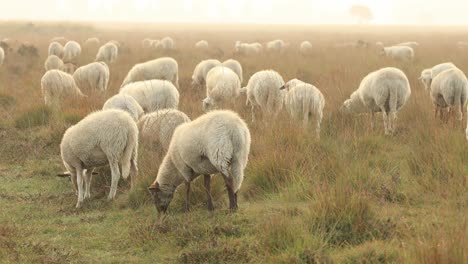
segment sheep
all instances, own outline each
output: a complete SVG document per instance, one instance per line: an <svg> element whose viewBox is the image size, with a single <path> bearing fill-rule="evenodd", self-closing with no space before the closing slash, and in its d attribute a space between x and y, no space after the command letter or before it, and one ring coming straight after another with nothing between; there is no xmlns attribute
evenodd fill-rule
<svg viewBox="0 0 468 264"><path fill-rule="evenodd" d="M78 193L76 208L80 208L85 198L91 198L90 191L93 168L109 165L111 170L112 176L111 186L108 198L110 201L115 197L120 176L126 179L131 176L132 188L136 176L138 172L137 163L138 139L138 129L136 123L128 113L124 111L115 109L103 110L92 113L73 126L67 129L63 136L60 146L62 160L64 165L69 172L74 186L77 185ZM83 192L83 179L85 184L85 189Z"/></svg>
<svg viewBox="0 0 468 264"><path fill-rule="evenodd" d="M312 51L313 46L312 45L309 41L303 41L300 45L300 53L304 55L309 55Z"/></svg>
<svg viewBox="0 0 468 264"><path fill-rule="evenodd" d="M162 109L171 108L177 109L179 102L179 93L175 86L170 82L162 80L149 80L132 83L127 85L120 90L120 94L124 94L132 96L140 105L143 109L145 113L147 113Z"/></svg>
<svg viewBox="0 0 468 264"><path fill-rule="evenodd" d="M103 62L95 62L88 64L79 68L74 72L73 77L77 86L84 90L88 91L95 90L102 92L107 90L110 77L109 67Z"/></svg>
<svg viewBox="0 0 468 264"><path fill-rule="evenodd" d="M158 49L169 50L173 50L175 48L174 45L174 41L173 39L169 37L165 37L158 42L155 47Z"/></svg>
<svg viewBox="0 0 468 264"><path fill-rule="evenodd" d="M48 50L48 54L49 56L54 55L60 58L62 58L64 53L64 49L62 45L58 42L51 42L49 45Z"/></svg>
<svg viewBox="0 0 468 264"><path fill-rule="evenodd" d="M97 53L95 61L101 61L107 63L113 63L117 60L118 54L118 46L113 43L109 42L100 47Z"/></svg>
<svg viewBox="0 0 468 264"><path fill-rule="evenodd" d="M375 43L375 47L376 45L377 47L382 49L383 47L384 49L384 43L380 41L378 41Z"/></svg>
<svg viewBox="0 0 468 264"><path fill-rule="evenodd" d="M218 66L209 71L206 78L206 92L207 96L203 101L202 107L203 111L207 111L220 105L228 101L231 101L235 99L239 96L241 87L239 78L237 74L229 68L222 66Z"/></svg>
<svg viewBox="0 0 468 264"><path fill-rule="evenodd" d="M64 63L72 63L76 64L78 56L81 54L81 47L78 42L73 41L69 41L65 44L64 48L64 52L63 59Z"/></svg>
<svg viewBox="0 0 468 264"><path fill-rule="evenodd" d="M136 122L137 122L144 112L142 108L134 98L129 95L121 94L116 94L107 100L104 104L102 110L113 109L118 109L123 110L129 113L135 121Z"/></svg>
<svg viewBox="0 0 468 264"><path fill-rule="evenodd" d="M395 45L398 46L404 46L409 47L413 49L417 48L420 44L416 42L412 41L413 42L405 42Z"/></svg>
<svg viewBox="0 0 468 264"><path fill-rule="evenodd" d="M98 38L94 37L93 38L89 38L84 42L84 46L91 47L95 47L99 46L100 42L100 40Z"/></svg>
<svg viewBox="0 0 468 264"><path fill-rule="evenodd" d="M66 73L59 70L50 70L45 73L41 80L41 88L45 103L48 106L58 105L60 101L68 97L76 97L74 98L86 97L81 91L76 84L72 76Z"/></svg>
<svg viewBox="0 0 468 264"><path fill-rule="evenodd" d="M4 54L7 54L12 51L12 49L9 42L5 41L6 40L1 40L0 43L0 47L3 51Z"/></svg>
<svg viewBox="0 0 468 264"><path fill-rule="evenodd" d="M436 65L430 69L426 69L421 72L421 75L419 79L420 79L425 87L426 90L429 90L432 80L439 74L447 69L456 68L454 64L450 62L445 62L447 63L443 63Z"/></svg>
<svg viewBox="0 0 468 264"><path fill-rule="evenodd" d="M233 211L238 208L237 195L242 184L250 150L251 138L249 129L244 121L235 113L231 111L212 111L188 123L184 123L177 127L174 133L168 150L158 171L157 177L148 189L158 212L166 213L177 187L184 182L186 186L186 195L185 210L189 211L190 183L199 176L204 174L204 183L208 199L207 204L208 210L214 210L211 194L211 174L220 173L224 179L229 198L229 208Z"/></svg>
<svg viewBox="0 0 468 264"><path fill-rule="evenodd" d="M48 71L54 69L59 70L63 70L64 66L64 64L63 62L58 56L54 55L49 55L44 64L45 70Z"/></svg>
<svg viewBox="0 0 468 264"><path fill-rule="evenodd" d="M154 40L151 40L150 45L150 47L148 48L158 49L159 47L160 40L156 40L158 39Z"/></svg>
<svg viewBox="0 0 468 264"><path fill-rule="evenodd" d="M204 87L206 83L206 77L209 71L215 67L220 65L222 63L218 60L212 59L207 59L209 60L204 60L199 63L195 68L192 77L192 87L196 88L200 87Z"/></svg>
<svg viewBox="0 0 468 264"><path fill-rule="evenodd" d="M284 52L287 45L283 40L281 40L277 39L279 40L274 40L267 43L266 45L267 51L272 52L282 53Z"/></svg>
<svg viewBox="0 0 468 264"><path fill-rule="evenodd" d="M195 44L195 48L201 50L207 50L209 46L208 42L205 40L201 40L199 41Z"/></svg>
<svg viewBox="0 0 468 264"><path fill-rule="evenodd" d="M237 41L235 45L235 53L242 55L246 55L247 56L252 55L256 55L260 54L263 48L261 44L259 43L251 43L253 44L246 43L242 43L239 41Z"/></svg>
<svg viewBox="0 0 468 264"><path fill-rule="evenodd" d="M320 128L323 116L323 110L325 106L325 99L322 93L316 87L311 84L306 83L301 81L297 79L293 79L285 84L285 85L279 89L281 90L285 89L287 92L284 99L284 104L291 117L295 119L303 118L303 125L305 129L308 124L309 116L315 116L316 122L316 134L317 138L320 138Z"/></svg>
<svg viewBox="0 0 468 264"><path fill-rule="evenodd" d="M141 140L145 142L144 146L151 146L152 149L159 150L163 150L165 154L167 151L173 134L176 128L180 125L191 121L189 117L184 113L175 109L166 109L162 110L159 110L155 112L144 115L138 122L138 126Z"/></svg>
<svg viewBox="0 0 468 264"><path fill-rule="evenodd" d="M142 47L146 49L151 47L152 41L151 39L147 38L145 38L142 42Z"/></svg>
<svg viewBox="0 0 468 264"><path fill-rule="evenodd" d="M0 47L0 67L3 63L5 58L5 53L2 47Z"/></svg>
<svg viewBox="0 0 468 264"><path fill-rule="evenodd" d="M435 114L436 118L439 111L442 118L442 109L449 107L449 108L456 107L457 117L461 122L463 119L463 109L468 99L468 80L463 72L459 69L455 67L446 70L440 73L433 78L430 88L430 94L432 101L435 106Z"/></svg>
<svg viewBox="0 0 468 264"><path fill-rule="evenodd" d="M384 47L381 51L381 55L384 55L393 59L407 61L412 61L414 58L414 51L411 47L403 46L393 46L389 47Z"/></svg>
<svg viewBox="0 0 468 264"><path fill-rule="evenodd" d="M133 82L149 80L156 79L166 80L172 82L176 88L179 88L178 77L178 65L177 61L172 58L166 57L156 59L134 65L128 73L123 82L121 87Z"/></svg>
<svg viewBox="0 0 468 264"><path fill-rule="evenodd" d="M280 89L285 83L283 79L280 74L275 71L271 70L263 70L265 71L260 71L251 76L246 87L242 89L245 90L247 94L247 99L246 104L251 106L252 122L255 122L255 108L259 107L265 115L276 117L282 108L282 104L283 96Z"/></svg>
<svg viewBox="0 0 468 264"><path fill-rule="evenodd" d="M240 82L242 85L243 79L243 71L242 66L239 62L239 61L232 59L230 59L225 61L221 64L224 66L231 69L232 70L238 75Z"/></svg>
<svg viewBox="0 0 468 264"><path fill-rule="evenodd" d="M358 89L352 93L350 99L346 100L343 105L342 110L358 113L363 112L371 112L372 118L375 112L382 112L384 121L385 134L390 135L394 133L396 129L396 124L397 112L405 105L411 94L409 82L405 74L400 69L390 67L388 68L384 68L370 73L362 80ZM372 119L372 127L373 125L373 118Z"/></svg>

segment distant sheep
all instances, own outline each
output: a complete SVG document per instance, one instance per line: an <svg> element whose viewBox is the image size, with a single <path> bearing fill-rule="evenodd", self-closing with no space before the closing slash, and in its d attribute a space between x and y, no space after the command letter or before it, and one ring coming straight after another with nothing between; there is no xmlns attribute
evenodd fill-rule
<svg viewBox="0 0 468 264"><path fill-rule="evenodd" d="M281 40L277 39L279 40L274 40L267 43L266 46L267 51L272 52L282 53L284 52L287 45L283 40Z"/></svg>
<svg viewBox="0 0 468 264"><path fill-rule="evenodd" d="M57 70L50 70L45 73L41 80L41 88L45 103L48 106L59 106L61 101L67 98L80 98L85 96L80 90L76 84L72 76L64 72Z"/></svg>
<svg viewBox="0 0 468 264"><path fill-rule="evenodd" d="M159 49L167 50L171 50L175 49L174 41L173 39L169 37L166 37L162 39L156 44L156 48Z"/></svg>
<svg viewBox="0 0 468 264"><path fill-rule="evenodd" d="M436 65L432 68L423 70L419 79L421 80L424 85L426 90L429 90L430 87L433 79L439 74L444 71L448 69L456 68L456 67L453 63L449 62L445 63L443 63Z"/></svg>
<svg viewBox="0 0 468 264"><path fill-rule="evenodd" d="M203 111L208 111L214 108L218 107L227 102L235 100L239 95L241 86L239 78L237 74L229 68L222 66L217 66L208 72L206 79L206 97L203 101L203 105L202 107Z"/></svg>
<svg viewBox="0 0 468 264"><path fill-rule="evenodd" d="M98 91L103 92L107 90L110 77L110 73L109 68L104 62L94 62L83 66L79 68L74 72L73 77L77 86L81 89L85 91Z"/></svg>
<svg viewBox="0 0 468 264"><path fill-rule="evenodd" d="M199 176L204 174L204 185L206 189L208 200L208 210L214 210L211 194L211 174L220 173L224 179L229 198L229 209L234 210L238 209L237 196L242 184L250 150L251 138L249 129L244 121L235 113L231 111L212 111L191 122L182 124L177 127L173 135L169 149L160 167L156 179L148 189L158 212L166 213L176 188L185 182L186 188L186 195L185 210L189 210L190 198L190 183Z"/></svg>
<svg viewBox="0 0 468 264"><path fill-rule="evenodd" d="M303 41L300 45L300 53L304 55L308 55L312 53L313 48L312 44L308 41Z"/></svg>
<svg viewBox="0 0 468 264"><path fill-rule="evenodd" d="M456 107L457 117L461 122L463 119L463 115L464 107L467 102L468 98L468 81L464 73L460 69L456 68L452 68L444 71L439 74L433 78L430 89L430 94L432 101L436 108L435 111L435 117L440 111L440 116L443 117L442 109L449 107L450 109Z"/></svg>
<svg viewBox="0 0 468 264"><path fill-rule="evenodd" d="M259 108L263 111L264 121L266 116L269 118L276 117L282 108L283 99L283 95L280 89L285 83L280 74L272 70L266 70L264 71L260 71L251 76L246 87L242 89L245 90L247 94L247 99L246 104L251 106L252 122L255 122L255 109Z"/></svg>
<svg viewBox="0 0 468 264"><path fill-rule="evenodd" d="M162 80L149 80L132 83L127 85L120 90L120 94L124 94L132 96L140 105L143 109L145 113L153 112L158 110L172 108L177 109L179 102L179 93L175 86L170 82Z"/></svg>
<svg viewBox="0 0 468 264"><path fill-rule="evenodd" d="M252 44L246 43L242 43L239 41L237 41L235 45L235 53L242 55L250 56L251 55L257 55L261 53L263 48L261 44L259 43L250 43Z"/></svg>
<svg viewBox="0 0 468 264"><path fill-rule="evenodd" d="M390 47L384 47L381 51L381 55L384 55L393 59L405 61L413 61L415 54L414 56L414 51L411 47L403 46L392 46Z"/></svg>
<svg viewBox="0 0 468 264"><path fill-rule="evenodd" d="M281 89L285 89L287 92L284 99L284 104L291 117L295 119L299 119L302 118L304 128L308 127L309 117L311 116L315 118L316 124L316 134L317 138L320 138L320 129L323 116L323 110L325 106L325 99L322 93L314 86L296 79L294 79L286 83Z"/></svg>
<svg viewBox="0 0 468 264"><path fill-rule="evenodd" d="M107 100L103 106L102 110L114 109L118 109L123 110L129 113L135 121L136 122L137 122L144 112L142 108L134 98L128 95L122 94L117 94Z"/></svg>
<svg viewBox="0 0 468 264"><path fill-rule="evenodd" d="M52 70L54 69L59 70L63 70L64 66L64 64L63 62L58 56L54 55L49 55L44 64L44 67L46 71Z"/></svg>
<svg viewBox="0 0 468 264"><path fill-rule="evenodd" d="M209 60L204 60L199 63L195 68L192 77L192 87L197 88L204 88L206 83L206 77L209 71L215 67L220 65L221 63L220 61L213 59L207 59Z"/></svg>
<svg viewBox="0 0 468 264"><path fill-rule="evenodd" d="M189 117L184 113L175 109L164 109L144 115L138 122L140 137L145 146L149 146L153 149L159 151L163 153L167 152L170 143L174 132L176 128L180 125L191 121Z"/></svg>
<svg viewBox="0 0 468 264"><path fill-rule="evenodd" d="M201 50L207 50L209 47L209 45L207 41L205 40L201 40L199 41L195 44L195 48Z"/></svg>
<svg viewBox="0 0 468 264"><path fill-rule="evenodd" d="M97 53L95 61L101 61L109 64L113 63L117 60L118 54L118 46L113 43L109 42L100 47Z"/></svg>
<svg viewBox="0 0 468 264"><path fill-rule="evenodd" d="M89 47L98 47L100 44L100 40L98 38L94 37L90 38L89 38L84 42L84 46Z"/></svg>
<svg viewBox="0 0 468 264"><path fill-rule="evenodd" d="M48 55L54 55L60 58L62 58L64 53L64 49L62 45L60 43L56 42L53 42L49 44L48 51Z"/></svg>
<svg viewBox="0 0 468 264"><path fill-rule="evenodd" d="M238 75L240 82L242 85L243 79L243 71L242 66L239 62L239 61L233 59L229 59L225 61L221 64L224 66L231 69L232 70Z"/></svg>
<svg viewBox="0 0 468 264"><path fill-rule="evenodd" d="M73 41L69 41L65 44L64 49L64 54L63 59L64 63L71 63L76 64L77 62L78 57L81 53L81 47L78 42Z"/></svg>
<svg viewBox="0 0 468 264"><path fill-rule="evenodd" d="M4 63L5 57L5 53L3 49L3 48L0 47L0 66Z"/></svg>
<svg viewBox="0 0 468 264"><path fill-rule="evenodd" d="M156 79L165 80L172 82L176 88L179 88L178 77L178 65L177 61L171 58L167 57L161 58L134 65L125 78L121 86L122 87L133 82L148 80Z"/></svg>
<svg viewBox="0 0 468 264"><path fill-rule="evenodd" d="M117 189L120 176L126 179L131 176L132 187L137 173L138 129L135 122L127 112L120 110L103 110L91 114L87 116L75 125L67 129L61 141L60 148L62 160L64 165L71 175L73 186L77 185L78 193L78 197L76 207L80 208L85 198L90 198L91 180L94 168L102 166L109 165L111 170L112 176L111 186L108 198L110 200L114 199ZM83 191L83 180L85 185Z"/></svg>
<svg viewBox="0 0 468 264"><path fill-rule="evenodd" d="M352 93L350 99L346 100L343 105L343 109L349 112L358 113L367 112L371 112L373 117L375 112L382 112L384 121L385 134L389 135L394 133L396 129L396 124L397 112L405 105L411 94L409 82L405 74L400 70L396 68L383 68L369 74L362 80L358 89Z"/></svg>

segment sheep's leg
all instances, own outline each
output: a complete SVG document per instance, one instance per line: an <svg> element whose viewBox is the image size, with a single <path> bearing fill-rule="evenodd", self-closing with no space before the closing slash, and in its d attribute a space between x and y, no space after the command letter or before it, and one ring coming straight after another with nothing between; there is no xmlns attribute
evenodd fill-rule
<svg viewBox="0 0 468 264"><path fill-rule="evenodd" d="M225 182L226 188L228 193L229 201L229 207L231 211L236 211L238 207L237 204L236 200L236 196L233 190L233 185L232 178L228 178L227 176L223 175Z"/></svg>
<svg viewBox="0 0 468 264"><path fill-rule="evenodd" d="M374 122L375 116L375 112L373 111L371 111L370 122L370 127L371 131L374 131L375 124Z"/></svg>
<svg viewBox="0 0 468 264"><path fill-rule="evenodd" d="M77 182L77 178L76 169L73 167L69 167L68 170L70 174L70 179L72 183L73 189L74 190L76 195L78 195Z"/></svg>
<svg viewBox="0 0 468 264"><path fill-rule="evenodd" d="M78 197L78 202L77 200L76 208L80 208L82 204L84 199L83 184L83 169L81 168L77 168L76 172L77 176Z"/></svg>
<svg viewBox="0 0 468 264"><path fill-rule="evenodd" d="M384 123L385 135L390 135L389 124L388 115L384 107L382 107L382 111L383 119Z"/></svg>
<svg viewBox="0 0 468 264"><path fill-rule="evenodd" d="M315 122L316 122L316 128L315 130L317 139L320 139L321 123L323 118L323 114L321 112L317 114Z"/></svg>
<svg viewBox="0 0 468 264"><path fill-rule="evenodd" d="M116 194L118 184L120 177L120 172L118 164L118 162L111 161L113 162L110 162L111 173L112 175L111 186L108 198L108 200L113 200Z"/></svg>
<svg viewBox="0 0 468 264"><path fill-rule="evenodd" d="M90 193L93 170L95 169L87 169L85 175L85 191L84 198L91 198L91 194Z"/></svg>
<svg viewBox="0 0 468 264"><path fill-rule="evenodd" d="M207 196L207 204L209 212L214 210L213 200L212 202L211 187L211 175L204 175L204 185L206 190Z"/></svg>
<svg viewBox="0 0 468 264"><path fill-rule="evenodd" d="M138 174L138 170L137 165L135 158L132 158L131 161L130 174L131 186L131 190L133 189L136 183L136 178Z"/></svg>
<svg viewBox="0 0 468 264"><path fill-rule="evenodd" d="M251 113L252 123L255 123L255 107L252 103L251 108Z"/></svg>

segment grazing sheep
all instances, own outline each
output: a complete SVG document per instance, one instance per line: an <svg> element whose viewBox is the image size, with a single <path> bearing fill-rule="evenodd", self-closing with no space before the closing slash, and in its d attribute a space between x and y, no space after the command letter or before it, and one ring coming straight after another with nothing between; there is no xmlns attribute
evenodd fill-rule
<svg viewBox="0 0 468 264"><path fill-rule="evenodd" d="M173 39L169 37L165 37L159 41L158 42L155 47L158 49L168 50L172 50L176 47L174 45L174 41Z"/></svg>
<svg viewBox="0 0 468 264"><path fill-rule="evenodd" d="M127 85L120 90L120 93L132 96L139 104L143 109L145 113L147 113L163 109L172 108L177 109L179 102L179 93L175 86L170 82L162 80L148 80L132 83Z"/></svg>
<svg viewBox="0 0 468 264"><path fill-rule="evenodd" d="M50 70L45 73L41 80L41 88L45 103L47 106L59 105L62 100L66 98L76 98L85 97L76 84L72 76L64 72L57 70Z"/></svg>
<svg viewBox="0 0 468 264"><path fill-rule="evenodd" d="M98 47L100 43L100 40L98 38L94 37L93 38L89 38L84 42L84 46L89 47Z"/></svg>
<svg viewBox="0 0 468 264"><path fill-rule="evenodd" d="M457 68L453 63L449 62L445 63L443 63L436 65L430 69L427 69L423 70L419 79L421 80L424 85L426 90L430 88L432 81L437 75L444 71L448 69Z"/></svg>
<svg viewBox="0 0 468 264"><path fill-rule="evenodd" d="M95 61L101 61L110 64L110 63L114 63L117 59L118 55L118 46L113 43L109 42L100 47L97 53Z"/></svg>
<svg viewBox="0 0 468 264"><path fill-rule="evenodd" d="M117 94L107 100L103 106L102 110L114 109L118 109L123 110L129 113L135 121L136 122L137 122L144 112L142 108L134 98L128 95L122 94Z"/></svg>
<svg viewBox="0 0 468 264"><path fill-rule="evenodd" d="M405 42L395 45L398 46L404 46L409 47L413 49L414 49L420 46L420 44L416 42Z"/></svg>
<svg viewBox="0 0 468 264"><path fill-rule="evenodd" d="M149 188L150 193L158 212L166 212L173 197L174 192L179 185L185 182L186 186L186 198L185 209L189 211L190 183L200 175L204 175L204 181L208 199L208 210L214 210L210 188L211 174L220 173L224 179L229 198L230 210L237 210L237 195L244 178L244 171L247 166L251 140L250 132L245 122L235 113L231 111L212 111L191 122L183 124L177 127L174 133L167 153L158 171L158 175Z"/></svg>
<svg viewBox="0 0 468 264"><path fill-rule="evenodd" d="M373 117L375 112L382 112L384 121L385 134L388 135L395 133L396 125L397 112L405 105L411 94L409 82L405 74L400 69L388 67L390 68L383 68L369 74L362 80L358 89L352 93L350 99L346 100L343 105L343 109L349 112L359 113L364 112L371 112Z"/></svg>
<svg viewBox="0 0 468 264"><path fill-rule="evenodd" d="M0 47L0 67L3 63L5 58L5 53L2 47Z"/></svg>
<svg viewBox="0 0 468 264"><path fill-rule="evenodd" d="M177 61L172 58L166 57L156 59L134 65L125 78L121 86L122 87L130 83L140 81L150 80L155 79L166 80L172 82L176 88L179 88L178 77L178 65Z"/></svg>
<svg viewBox="0 0 468 264"><path fill-rule="evenodd" d="M440 73L433 78L430 88L430 94L432 101L436 108L435 111L436 118L439 111L442 119L442 109L449 107L449 111L452 108L456 108L457 117L461 122L463 119L463 115L464 107L467 102L468 98L468 81L464 73L460 69L456 68L450 68Z"/></svg>
<svg viewBox="0 0 468 264"><path fill-rule="evenodd" d="M308 55L311 54L313 48L312 44L308 41L303 41L300 45L300 53L304 55Z"/></svg>
<svg viewBox="0 0 468 264"><path fill-rule="evenodd" d="M195 48L198 49L203 50L207 50L209 46L208 42L205 40L201 40L199 41L195 44Z"/></svg>
<svg viewBox="0 0 468 264"><path fill-rule="evenodd" d="M64 53L64 49L62 45L58 42L53 42L49 44L48 50L48 54L49 56L54 55L60 58L62 58Z"/></svg>
<svg viewBox="0 0 468 264"><path fill-rule="evenodd" d="M266 46L267 51L272 52L282 53L284 52L287 45L283 40L274 40L267 43Z"/></svg>
<svg viewBox="0 0 468 264"><path fill-rule="evenodd" d="M246 91L247 95L247 99L246 104L251 106L252 122L255 122L255 108L259 107L266 116L267 114L269 118L272 116L276 117L280 111L282 107L283 95L280 89L285 83L283 79L280 74L275 71L271 70L267 70L263 71L260 71L251 76L246 87L242 89Z"/></svg>
<svg viewBox="0 0 468 264"><path fill-rule="evenodd" d="M142 47L146 49L150 48L152 44L152 40L148 38L145 38L142 42Z"/></svg>
<svg viewBox="0 0 468 264"><path fill-rule="evenodd" d="M316 121L316 134L317 138L320 138L320 128L323 116L323 110L325 106L325 99L322 93L314 86L296 79L293 79L285 84L281 89L286 89L287 92L285 96L284 101L285 107L291 116L291 117L295 119L300 119L302 116L304 129L308 126L309 117L311 116L315 117Z"/></svg>
<svg viewBox="0 0 468 264"><path fill-rule="evenodd" d="M209 60L204 60L199 63L195 68L192 77L192 87L196 88L203 87L205 86L206 82L206 77L209 71L215 67L220 65L221 63L220 61L213 59L207 59Z"/></svg>
<svg viewBox="0 0 468 264"><path fill-rule="evenodd" d="M407 61L412 61L414 58L414 51L411 47L403 46L393 46L389 47L384 47L381 51L381 55L384 55L393 59Z"/></svg>
<svg viewBox="0 0 468 264"><path fill-rule="evenodd" d="M243 71L242 66L239 62L239 61L232 59L230 59L225 61L221 64L224 66L231 69L232 70L238 75L240 82L242 85L243 79Z"/></svg>
<svg viewBox="0 0 468 264"><path fill-rule="evenodd" d="M247 56L252 55L256 55L260 54L263 48L261 44L259 43L250 43L252 44L246 43L242 43L239 41L238 40L235 44L235 53L242 55L246 55Z"/></svg>
<svg viewBox="0 0 468 264"><path fill-rule="evenodd" d="M104 62L94 62L89 64L88 64L79 68L74 72L73 77L77 86L81 89L85 91L90 91L94 90L98 91L103 92L107 90L110 77L110 73L109 68Z"/></svg>
<svg viewBox="0 0 468 264"><path fill-rule="evenodd" d="M80 208L85 198L91 198L90 190L93 168L109 165L111 170L112 176L111 186L108 199L111 200L115 197L120 176L126 179L131 176L132 186L138 171L137 166L138 134L138 129L136 123L127 112L120 110L113 109L94 112L87 116L75 125L67 129L62 139L60 146L62 160L65 167L70 172L73 185L78 187L78 199L76 207ZM83 193L83 179L85 184L85 189Z"/></svg>
<svg viewBox="0 0 468 264"><path fill-rule="evenodd" d="M239 96L241 87L239 78L237 74L229 68L222 66L217 66L208 72L206 79L206 91L207 97L203 101L202 107L203 111L207 111L220 105L228 101L233 101Z"/></svg>
<svg viewBox="0 0 468 264"><path fill-rule="evenodd" d="M64 66L64 64L63 62L58 56L54 55L49 55L44 64L45 70L47 71L55 69L58 70L63 70Z"/></svg>
<svg viewBox="0 0 468 264"><path fill-rule="evenodd" d="M166 109L162 110L159 110L155 112L144 115L138 122L138 126L141 140L143 140L145 146L150 146L152 149L160 151L167 152L173 134L176 128L180 125L191 121L189 117L184 113L175 109Z"/></svg>
<svg viewBox="0 0 468 264"><path fill-rule="evenodd" d="M76 64L77 62L78 57L81 53L81 47L78 42L73 41L69 41L65 44L64 48L64 52L63 59L64 63L72 63Z"/></svg>
<svg viewBox="0 0 468 264"><path fill-rule="evenodd" d="M149 49L150 48L157 49L159 46L160 40L156 40L158 39L154 40L151 40L150 45Z"/></svg>

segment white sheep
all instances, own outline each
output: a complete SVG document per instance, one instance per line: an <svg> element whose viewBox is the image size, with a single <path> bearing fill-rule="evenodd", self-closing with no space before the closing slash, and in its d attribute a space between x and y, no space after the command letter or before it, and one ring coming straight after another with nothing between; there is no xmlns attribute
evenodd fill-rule
<svg viewBox="0 0 468 264"><path fill-rule="evenodd" d="M62 100L66 98L75 98L86 97L81 91L76 84L72 76L66 73L59 70L50 70L45 73L41 80L41 88L45 103L47 106L59 105Z"/></svg>
<svg viewBox="0 0 468 264"><path fill-rule="evenodd" d="M310 55L313 49L313 48L312 44L308 41L303 41L300 45L300 53L304 55Z"/></svg>
<svg viewBox="0 0 468 264"><path fill-rule="evenodd" d="M59 70L63 70L64 68L64 64L63 62L58 56L54 55L49 55L44 64L44 67L46 71L52 70L54 69Z"/></svg>
<svg viewBox="0 0 468 264"><path fill-rule="evenodd" d="M284 99L284 104L291 117L295 119L299 119L302 118L304 128L308 127L309 118L310 116L315 117L316 123L316 134L317 138L320 138L320 129L323 116L323 110L325 106L325 98L318 88L312 85L301 81L297 79L293 79L285 84L281 89L286 89L287 92Z"/></svg>
<svg viewBox="0 0 468 264"><path fill-rule="evenodd" d="M207 50L209 47L209 45L207 41L205 40L201 40L199 41L195 44L195 48L201 50Z"/></svg>
<svg viewBox="0 0 468 264"><path fill-rule="evenodd" d="M133 82L149 80L155 79L166 80L172 82L176 88L179 88L178 77L178 65L177 61L172 58L166 57L156 59L134 65L128 73L123 82L121 87Z"/></svg>
<svg viewBox="0 0 468 264"><path fill-rule="evenodd" d="M117 60L118 54L118 46L113 43L109 42L100 47L97 53L95 61L101 61L107 63L113 63Z"/></svg>
<svg viewBox="0 0 468 264"><path fill-rule="evenodd" d="M84 46L89 47L98 47L100 43L100 40L97 38L95 37L91 37L93 38L89 38L84 42Z"/></svg>
<svg viewBox="0 0 468 264"><path fill-rule="evenodd" d="M73 77L77 86L81 89L85 91L94 91L92 90L103 92L107 90L110 78L110 74L109 67L103 62L94 62L83 66L79 68L74 72Z"/></svg>
<svg viewBox="0 0 468 264"><path fill-rule="evenodd" d="M410 42L405 42L397 44L396 46L404 46L409 47L413 49L414 49L420 46L421 45L417 42L412 41Z"/></svg>
<svg viewBox="0 0 468 264"><path fill-rule="evenodd" d="M264 117L266 114L269 118L276 117L280 111L282 107L283 98L283 94L280 89L285 83L283 79L280 74L275 71L271 70L263 70L265 71L260 71L251 76L246 87L242 89L245 90L247 94L247 99L246 104L251 106L252 122L255 122L255 109L260 108L264 114Z"/></svg>
<svg viewBox="0 0 468 264"><path fill-rule="evenodd" d="M278 40L274 40L267 43L266 46L267 51L272 52L282 53L284 52L287 45L283 40L276 39Z"/></svg>
<svg viewBox="0 0 468 264"><path fill-rule="evenodd" d="M142 108L139 104L134 98L129 95L121 94L116 94L107 100L103 106L102 110L114 109L118 109L123 110L129 113L135 121L136 122L137 122L144 112Z"/></svg>
<svg viewBox="0 0 468 264"><path fill-rule="evenodd" d="M206 82L206 77L209 71L213 68L220 65L222 63L218 60L212 59L207 59L209 60L204 60L199 63L195 68L192 77L192 87L196 88L203 87L205 86Z"/></svg>
<svg viewBox="0 0 468 264"><path fill-rule="evenodd" d="M456 68L450 68L440 73L433 78L430 88L430 94L432 101L435 106L435 115L436 117L439 111L442 118L442 109L449 107L449 109L456 108L457 117L461 122L463 119L463 115L464 107L467 102L468 98L468 81L464 73L460 69Z"/></svg>
<svg viewBox="0 0 468 264"><path fill-rule="evenodd" d="M169 37L166 37L162 39L154 46L158 49L168 50L172 50L176 47L174 45L174 41L173 39Z"/></svg>
<svg viewBox="0 0 468 264"><path fill-rule="evenodd" d="M202 107L203 111L208 111L213 108L217 107L227 102L235 100L239 96L241 87L239 78L237 74L229 68L222 66L217 66L208 72L206 79L206 97L203 101Z"/></svg>
<svg viewBox="0 0 468 264"><path fill-rule="evenodd" d="M143 109L145 113L147 113L163 109L172 108L177 109L179 102L179 93L175 86L170 82L162 80L148 80L146 81L142 81L129 84L122 88L121 87L120 93L132 96L140 105Z"/></svg>
<svg viewBox="0 0 468 264"><path fill-rule="evenodd" d="M396 124L397 112L405 105L411 94L409 82L404 72L396 68L383 68L369 74L362 80L358 89L352 93L350 99L346 100L343 105L343 110L356 113L371 112L372 116L373 116L375 112L382 112L384 121L385 134L389 135L394 133L396 129Z"/></svg>
<svg viewBox="0 0 468 264"><path fill-rule="evenodd" d="M177 127L174 133L167 153L159 169L155 181L150 185L149 190L158 211L166 213L176 188L184 182L186 186L186 198L185 209L189 211L190 183L200 175L204 175L204 183L208 199L208 210L214 210L211 194L211 174L220 173L224 179L229 198L229 206L232 211L238 209L237 196L242 184L250 150L251 138L249 130L245 122L235 113L231 111L212 111L191 122L183 124Z"/></svg>
<svg viewBox="0 0 468 264"><path fill-rule="evenodd" d="M91 198L90 192L92 173L94 168L102 166L109 165L111 170L112 176L111 186L108 199L111 200L115 197L120 176L126 179L131 176L132 187L138 171L137 166L138 134L138 129L136 123L127 112L120 110L113 109L95 112L87 116L75 125L67 129L62 139L60 146L62 160L64 165L71 175L73 185L78 187L78 199L76 207L80 208L85 198ZM85 184L85 189L83 192L83 179Z"/></svg>
<svg viewBox="0 0 468 264"><path fill-rule="evenodd" d="M69 41L65 44L64 48L64 52L63 59L64 63L72 63L76 64L78 56L81 54L81 46L75 41Z"/></svg>
<svg viewBox="0 0 468 264"><path fill-rule="evenodd" d="M239 62L239 61L233 59L229 59L225 61L221 64L224 66L231 69L232 70L238 75L240 82L242 85L243 79L243 70L242 66Z"/></svg>
<svg viewBox="0 0 468 264"><path fill-rule="evenodd" d="M403 46L393 46L389 47L384 47L381 51L381 55L384 55L393 59L407 61L412 61L414 58L414 51L411 47Z"/></svg>
<svg viewBox="0 0 468 264"><path fill-rule="evenodd" d="M3 63L5 58L5 53L2 47L0 47L0 67Z"/></svg>
<svg viewBox="0 0 468 264"><path fill-rule="evenodd" d="M142 47L146 49L150 48L152 43L152 40L148 38L145 38L142 42Z"/></svg>
<svg viewBox="0 0 468 264"><path fill-rule="evenodd" d="M246 43L242 43L239 41L238 40L235 44L235 53L242 55L247 55L245 56L253 55L257 55L261 53L263 48L263 46L259 43L250 43L252 44Z"/></svg>
<svg viewBox="0 0 468 264"><path fill-rule="evenodd" d="M444 71L448 69L457 68L454 64L450 62L445 62L447 63L442 63L434 66L433 68L423 70L419 79L420 79L425 87L426 90L429 90L430 87L433 79L434 78L439 74Z"/></svg>
<svg viewBox="0 0 468 264"><path fill-rule="evenodd" d="M158 150L158 151L163 150L163 153L167 152L173 134L176 128L180 125L191 121L189 117L184 113L175 109L164 109L144 115L138 122L138 126L140 134L140 139L145 142L144 146L149 146L153 149Z"/></svg>
<svg viewBox="0 0 468 264"><path fill-rule="evenodd" d="M58 42L52 42L49 44L48 51L48 55L54 55L60 58L62 58L64 53L64 47Z"/></svg>

